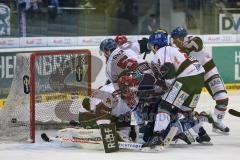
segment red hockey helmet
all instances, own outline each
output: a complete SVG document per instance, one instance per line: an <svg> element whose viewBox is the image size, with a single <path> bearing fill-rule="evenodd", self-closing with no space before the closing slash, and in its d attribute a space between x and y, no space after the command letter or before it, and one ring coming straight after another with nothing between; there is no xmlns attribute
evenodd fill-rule
<svg viewBox="0 0 240 160"><path fill-rule="evenodd" d="M131 75L125 75L121 77L120 77L117 82L120 90L121 95L123 99L128 105L130 108L131 106L131 108L136 106L139 100L136 94L136 93L139 83L140 82Z"/></svg>
<svg viewBox="0 0 240 160"><path fill-rule="evenodd" d="M123 75L125 76L121 76L118 80L117 82L119 86L119 87L124 86L132 86L130 87L137 86L139 83L140 82L136 79L135 79L133 75Z"/></svg>
<svg viewBox="0 0 240 160"><path fill-rule="evenodd" d="M125 35L117 35L114 40L117 44L119 46L120 46L128 41L127 40L127 39Z"/></svg>

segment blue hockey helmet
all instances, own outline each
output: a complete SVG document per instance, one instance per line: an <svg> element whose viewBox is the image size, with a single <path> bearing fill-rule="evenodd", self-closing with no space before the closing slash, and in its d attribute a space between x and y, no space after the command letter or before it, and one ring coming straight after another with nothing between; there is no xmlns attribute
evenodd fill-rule
<svg viewBox="0 0 240 160"><path fill-rule="evenodd" d="M114 40L109 38L110 39L105 39L101 42L100 47L100 51L102 52L107 51L111 51L117 48L117 44L116 43Z"/></svg>
<svg viewBox="0 0 240 160"><path fill-rule="evenodd" d="M161 48L168 45L168 35L166 31L164 30L157 30L157 31L150 35L148 42L148 45L153 46L158 45L159 48Z"/></svg>
<svg viewBox="0 0 240 160"><path fill-rule="evenodd" d="M178 27L172 30L171 35L172 38L177 38L186 37L187 36L187 32L185 28L178 26Z"/></svg>

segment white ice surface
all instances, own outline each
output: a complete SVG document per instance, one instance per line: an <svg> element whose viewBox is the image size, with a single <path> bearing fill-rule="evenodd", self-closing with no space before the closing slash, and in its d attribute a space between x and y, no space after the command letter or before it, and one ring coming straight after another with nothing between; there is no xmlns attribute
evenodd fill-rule
<svg viewBox="0 0 240 160"><path fill-rule="evenodd" d="M71 147L65 148L59 145L44 142L39 138L40 132L38 133L37 138L37 142L34 144L0 144L0 160L158 160L181 160L179 159L188 160L239 160L240 154L240 118L231 116L232 115L227 114L225 120L226 124L230 127L231 131L229 136L225 136L214 133L211 132L211 127L208 123L205 126L210 136L211 136L213 145L211 146L207 146L196 144L191 145L181 144L175 144L166 149L160 153L152 153L132 152L124 151L113 153L109 153L107 154L102 151L86 150L82 150L78 148ZM206 110L213 111L214 105L214 101L211 100L211 97L206 94L203 94L199 103L198 110ZM229 107L240 111L240 93L231 93L229 99L230 97ZM49 133L54 136L55 132Z"/></svg>

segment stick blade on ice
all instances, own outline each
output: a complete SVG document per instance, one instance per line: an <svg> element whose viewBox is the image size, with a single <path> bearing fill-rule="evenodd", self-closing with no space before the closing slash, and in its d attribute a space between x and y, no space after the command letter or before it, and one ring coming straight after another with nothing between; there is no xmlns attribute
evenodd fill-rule
<svg viewBox="0 0 240 160"><path fill-rule="evenodd" d="M228 113L229 111L229 115L230 114L237 117L240 117L240 112L237 111L233 109L229 109Z"/></svg>

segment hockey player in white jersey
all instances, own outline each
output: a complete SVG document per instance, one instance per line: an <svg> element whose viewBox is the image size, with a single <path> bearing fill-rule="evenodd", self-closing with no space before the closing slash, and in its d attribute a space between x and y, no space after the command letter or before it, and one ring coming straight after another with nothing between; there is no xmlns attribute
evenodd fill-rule
<svg viewBox="0 0 240 160"><path fill-rule="evenodd" d="M134 106L134 103L130 103L129 101L122 99L121 92L121 91L119 88L118 83L110 83L99 88L99 89L92 93L91 97L89 98L91 99L90 102L91 110L95 112L101 112L103 113L109 111L110 114L117 117L118 116L126 113L130 111L132 106ZM102 108L98 111L97 110L99 106L97 105L101 103L102 103L106 109Z"/></svg>
<svg viewBox="0 0 240 160"><path fill-rule="evenodd" d="M219 73L209 52L206 51L203 47L203 43L201 39L201 38L194 36L188 36L187 33L186 29L182 27L176 27L171 33L171 37L173 38L173 42L180 50L181 51L193 57L198 60L200 64L204 67L205 71L204 79L205 81L205 86L207 89L209 93L216 102L216 103L213 115L215 122L213 125L213 131L216 132L220 132L226 134L230 133L229 132L229 128L223 122L228 103L228 97L227 92L224 86L224 83Z"/></svg>
<svg viewBox="0 0 240 160"><path fill-rule="evenodd" d="M149 47L155 54L152 63L153 67L152 68L155 73L155 77L166 81L171 80L172 82L171 88L164 94L161 101L158 106L158 112L155 119L154 129L154 133L152 138L143 146L153 148L159 145L163 145L163 140L166 130L170 123L170 114L180 112L185 112L191 114L198 102L202 88L204 85L204 70L202 66L196 61L191 61L187 56L183 54L176 48L168 45L168 35L166 31L162 30L158 30L149 37ZM199 142L206 141L210 141L210 138L207 134L205 130L201 127L199 130L197 140Z"/></svg>
<svg viewBox="0 0 240 160"><path fill-rule="evenodd" d="M79 122L71 121L70 124L78 127L76 128L66 128L58 131L56 141L62 143L66 146L78 146L83 148L102 149L101 133L100 135L99 125L106 124L115 123L119 137L119 141L129 142L136 140L136 134L133 127L130 126L131 118L131 110L135 107L138 102L135 92L137 88L139 82L131 76L122 76L117 83L111 83L103 86L96 90L92 93L91 97L87 97L83 100L81 108L80 106L79 118ZM42 137L45 141L49 141L46 135L43 134ZM82 128L78 128L79 126Z"/></svg>
<svg viewBox="0 0 240 160"><path fill-rule="evenodd" d="M139 81L135 79L131 76L126 75L121 77L116 83L112 83L105 85L101 87L97 90L92 93L91 97L85 99L83 102L87 100L87 104L83 104L83 108L84 107L88 113L94 113L94 118L90 116L89 118L83 115L87 113L80 113L79 119L79 123L86 127L83 123L90 125L90 120L92 126L96 125L99 119L103 120L104 119L109 120L115 123L118 129L120 126L120 136L125 140L128 139L128 135L130 134L130 129L131 111L138 103L138 98L135 93L138 87ZM124 138L121 135L125 135ZM132 140L134 139L132 136Z"/></svg>
<svg viewBox="0 0 240 160"><path fill-rule="evenodd" d="M117 46L113 39L106 39L101 42L100 47L100 52L103 52L107 60L106 69L106 75L109 80L114 83L115 82L123 75L130 71L139 71L138 73L142 72L151 68L148 65L145 60L139 58L135 51L130 47L117 47Z"/></svg>
<svg viewBox="0 0 240 160"><path fill-rule="evenodd" d="M144 54L143 59L145 59L146 55L150 53L150 51L147 47L148 39L146 38L145 37L139 40L135 41L128 41L127 37L124 35L117 35L114 40L116 42L117 46L124 50L128 48L129 49L133 50L136 55L140 58L140 55Z"/></svg>

